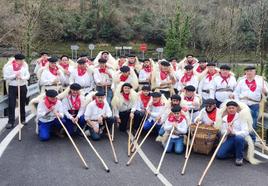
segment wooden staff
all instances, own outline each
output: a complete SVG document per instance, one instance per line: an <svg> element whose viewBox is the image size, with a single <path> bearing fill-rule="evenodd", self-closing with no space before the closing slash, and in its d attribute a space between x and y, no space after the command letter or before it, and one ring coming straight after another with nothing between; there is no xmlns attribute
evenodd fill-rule
<svg viewBox="0 0 268 186"><path fill-rule="evenodd" d="M143 123L141 124L139 129L141 130L137 131L136 135L137 133L137 137L136 138L134 137L133 141L132 145L133 144L131 151L132 152L134 152L135 148L136 145L134 144L138 144L138 141L144 126L146 120L148 116L148 114L147 112L144 118Z"/></svg>
<svg viewBox="0 0 268 186"><path fill-rule="evenodd" d="M264 141L264 114L265 102L265 98L264 100L265 96L262 92L262 103L261 114L262 112L261 124L262 130L261 128L262 132L262 136L261 141ZM262 77L263 83L262 81L262 86L264 90L264 77ZM264 153L264 147L262 147L262 153Z"/></svg>
<svg viewBox="0 0 268 186"><path fill-rule="evenodd" d="M20 87L19 80L17 80L18 86L17 85L18 91L18 103L19 117L19 141L21 141L21 129L22 128L21 124L22 126L21 121L21 100L20 91Z"/></svg>
<svg viewBox="0 0 268 186"><path fill-rule="evenodd" d="M188 127L188 132L187 141L185 154L185 158L189 157L188 156L188 152L190 140L190 128L192 121L193 113L193 109L191 110L190 119L190 123Z"/></svg>
<svg viewBox="0 0 268 186"><path fill-rule="evenodd" d="M131 148L131 144L130 144L132 132L133 118L131 118L130 121L130 126L128 136L128 158L130 156Z"/></svg>
<svg viewBox="0 0 268 186"><path fill-rule="evenodd" d="M111 137L109 129L107 124L106 121L104 121L105 125L105 127L107 131L108 136L112 150L114 158L115 163L118 163L117 155L116 154L113 143Z"/></svg>
<svg viewBox="0 0 268 186"><path fill-rule="evenodd" d="M181 175L184 175L187 164L191 153L194 142L197 132L198 128L200 124L200 122L198 122L196 126L196 127L192 140L189 151L187 158L185 160L184 165L182 170Z"/></svg>
<svg viewBox="0 0 268 186"><path fill-rule="evenodd" d="M228 130L227 130L222 137L222 138L217 147L214 153L213 154L213 155L207 166L202 175L202 176L199 181L198 186L199 186L201 185L204 178L207 173L207 172L211 165L214 160L217 153L225 138L228 132Z"/></svg>
<svg viewBox="0 0 268 186"><path fill-rule="evenodd" d="M158 175L163 161L165 155L171 139L171 137L174 131L175 127L173 126L171 131L169 135L169 137L167 141L166 145L163 152L159 163L157 169L155 173L155 175Z"/></svg>
<svg viewBox="0 0 268 186"><path fill-rule="evenodd" d="M75 149L84 165L87 170L88 168L88 166L85 161L78 148L70 135L68 131L62 122L58 115L56 115L56 116L59 121L61 125L65 131L67 135Z"/></svg>
<svg viewBox="0 0 268 186"><path fill-rule="evenodd" d="M105 163L104 161L96 150L87 137L83 130L77 122L75 122L75 123L81 132L88 143L89 145L92 149L103 165L106 171L106 172L110 172L109 168L108 167Z"/></svg>
<svg viewBox="0 0 268 186"><path fill-rule="evenodd" d="M265 143L255 130L252 128L253 131L257 137L260 141L262 145L262 149L265 150L267 150L268 152L268 148Z"/></svg>
<svg viewBox="0 0 268 186"><path fill-rule="evenodd" d="M146 139L152 131L156 124L157 124L158 120L156 120L152 127L150 129L145 136L142 141L137 147L135 151L130 158L126 165L129 166L132 160L136 154L139 149L140 149L142 145L145 141Z"/></svg>

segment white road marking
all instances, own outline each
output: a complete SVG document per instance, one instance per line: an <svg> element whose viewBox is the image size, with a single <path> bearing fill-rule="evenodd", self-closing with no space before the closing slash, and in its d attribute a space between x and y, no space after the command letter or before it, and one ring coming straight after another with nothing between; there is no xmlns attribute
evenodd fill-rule
<svg viewBox="0 0 268 186"><path fill-rule="evenodd" d="M254 150L254 153L259 156L263 158L268 160L268 156L267 155L260 152L256 150Z"/></svg>

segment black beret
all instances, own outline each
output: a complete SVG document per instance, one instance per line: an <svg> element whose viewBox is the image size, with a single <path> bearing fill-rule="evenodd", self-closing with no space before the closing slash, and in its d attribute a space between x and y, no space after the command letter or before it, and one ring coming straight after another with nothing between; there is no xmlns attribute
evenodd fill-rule
<svg viewBox="0 0 268 186"><path fill-rule="evenodd" d="M152 97L161 97L161 93L159 92L154 92L150 94Z"/></svg>
<svg viewBox="0 0 268 186"><path fill-rule="evenodd" d="M245 71L250 70L255 70L257 68L254 66L248 66L244 68Z"/></svg>
<svg viewBox="0 0 268 186"><path fill-rule="evenodd" d="M216 104L216 100L214 99L210 99L212 98L205 100L205 105L212 105Z"/></svg>
<svg viewBox="0 0 268 186"><path fill-rule="evenodd" d="M238 107L238 104L234 101L230 101L228 102L227 102L226 106L228 107L229 106L233 106Z"/></svg>
<svg viewBox="0 0 268 186"><path fill-rule="evenodd" d="M122 55L118 58L127 58L127 56L123 55Z"/></svg>
<svg viewBox="0 0 268 186"><path fill-rule="evenodd" d="M81 53L79 57L87 57L89 55L86 53Z"/></svg>
<svg viewBox="0 0 268 186"><path fill-rule="evenodd" d="M48 58L48 61L52 63L56 63L58 60L59 59L55 56L51 56L53 57Z"/></svg>
<svg viewBox="0 0 268 186"><path fill-rule="evenodd" d="M70 85L70 89L75 90L80 90L81 88L80 84L76 83L74 83Z"/></svg>
<svg viewBox="0 0 268 186"><path fill-rule="evenodd" d="M56 97L58 94L59 93L55 90L51 89L47 90L46 91L46 96L51 97Z"/></svg>
<svg viewBox="0 0 268 186"><path fill-rule="evenodd" d="M17 53L19 54L15 54L14 57L16 60L21 60L25 59L25 56L23 54Z"/></svg>
<svg viewBox="0 0 268 186"><path fill-rule="evenodd" d="M213 62L209 62L208 61L207 66L215 66L217 65Z"/></svg>
<svg viewBox="0 0 268 186"><path fill-rule="evenodd" d="M171 100L177 100L181 101L181 99L180 95L176 94L175 94L171 96Z"/></svg>
<svg viewBox="0 0 268 186"><path fill-rule="evenodd" d="M132 85L129 83L124 83L122 86L122 88L126 86L132 88Z"/></svg>
<svg viewBox="0 0 268 186"><path fill-rule="evenodd" d="M131 69L127 66L122 66L120 69L120 71L124 73L125 72L129 72L130 70Z"/></svg>
<svg viewBox="0 0 268 186"><path fill-rule="evenodd" d="M169 62L170 60L170 62L174 60L176 60L177 62L178 58L177 57L174 57L170 58Z"/></svg>
<svg viewBox="0 0 268 186"><path fill-rule="evenodd" d="M168 67L169 65L170 67L170 63L164 60L165 61L161 61L161 65L164 66Z"/></svg>
<svg viewBox="0 0 268 186"><path fill-rule="evenodd" d="M183 88L185 89L185 90L193 92L196 90L194 86L190 85L187 86Z"/></svg>
<svg viewBox="0 0 268 186"><path fill-rule="evenodd" d="M132 58L137 56L136 55L130 54L129 53L128 58Z"/></svg>
<svg viewBox="0 0 268 186"><path fill-rule="evenodd" d="M206 63L208 61L204 58L200 58L202 59L199 59L198 63L202 63L200 62Z"/></svg>
<svg viewBox="0 0 268 186"><path fill-rule="evenodd" d="M100 54L102 55L106 53L106 54L110 54L109 53L108 51L104 51Z"/></svg>
<svg viewBox="0 0 268 186"><path fill-rule="evenodd" d="M83 59L80 59L76 62L79 64L85 64L87 62Z"/></svg>
<svg viewBox="0 0 268 186"><path fill-rule="evenodd" d="M193 69L193 66L191 65L187 65L183 68L186 70L190 70Z"/></svg>
<svg viewBox="0 0 268 186"><path fill-rule="evenodd" d="M227 65L222 65L221 64L220 69L228 70L231 70L231 67Z"/></svg>
<svg viewBox="0 0 268 186"><path fill-rule="evenodd" d="M48 52L44 52L44 51L40 53L40 56L47 55L48 55Z"/></svg>
<svg viewBox="0 0 268 186"><path fill-rule="evenodd" d="M151 60L148 58L144 58L146 59L139 59L140 62L144 62L149 61Z"/></svg>
<svg viewBox="0 0 268 186"><path fill-rule="evenodd" d="M174 113L180 112L181 111L181 107L180 106L176 106L174 107L170 110Z"/></svg>
<svg viewBox="0 0 268 186"><path fill-rule="evenodd" d="M105 95L104 91L99 91L94 95L97 96L105 96Z"/></svg>
<svg viewBox="0 0 268 186"><path fill-rule="evenodd" d="M190 56L194 57L193 56L195 55L191 54L187 54L186 57L186 58Z"/></svg>
<svg viewBox="0 0 268 186"><path fill-rule="evenodd" d="M106 63L108 61L105 59L101 58L97 61L100 63Z"/></svg>
<svg viewBox="0 0 268 186"><path fill-rule="evenodd" d="M141 90L145 90L150 91L151 89L152 88L148 85L144 85Z"/></svg>

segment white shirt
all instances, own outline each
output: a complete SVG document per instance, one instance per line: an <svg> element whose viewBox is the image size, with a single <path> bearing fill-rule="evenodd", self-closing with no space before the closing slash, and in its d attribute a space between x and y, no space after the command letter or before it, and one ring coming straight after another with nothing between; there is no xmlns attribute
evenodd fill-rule
<svg viewBox="0 0 268 186"><path fill-rule="evenodd" d="M72 71L74 70L74 67L70 65L69 64L68 71L71 73L69 75L65 74L65 72L63 72L63 75L62 84L67 86L70 85L70 76Z"/></svg>
<svg viewBox="0 0 268 186"><path fill-rule="evenodd" d="M206 110L206 108L205 108L201 109L201 110L195 120L200 120L202 124L213 124L211 123L215 124L215 121L211 120L208 116L208 114ZM217 112L218 114L219 110L218 108L214 108L216 109L216 118L217 116Z"/></svg>
<svg viewBox="0 0 268 186"><path fill-rule="evenodd" d="M100 117L106 115L104 116L111 117L112 115L112 113L109 105L107 101L104 101L104 105L103 109L99 108L96 104L95 100L91 102L87 105L86 110L84 116L86 121L87 120L98 120Z"/></svg>
<svg viewBox="0 0 268 186"><path fill-rule="evenodd" d="M46 106L44 102L44 100L42 100L42 101L38 103L37 110L37 119L41 121L42 122L49 122L53 121L56 117L53 112L53 111L50 111ZM54 111L58 112L59 112L61 118L63 118L64 114L63 108L62 104L60 100L57 100L57 102L54 107Z"/></svg>
<svg viewBox="0 0 268 186"><path fill-rule="evenodd" d="M139 111L145 111L146 109L144 106L143 102L142 102L140 94L139 94L136 101L134 106L131 110L131 112L135 112L136 110Z"/></svg>
<svg viewBox="0 0 268 186"><path fill-rule="evenodd" d="M67 111L70 110L74 109L72 105L71 101L69 97L71 95L66 96L68 97L63 98L62 103L64 111L65 116L69 119L71 119L74 117ZM84 114L85 110L85 106L82 105L82 101L83 99L80 95L81 104L80 109L78 111L77 117L79 118Z"/></svg>
<svg viewBox="0 0 268 186"><path fill-rule="evenodd" d="M88 89L86 91L88 92L92 90L94 86L93 75L93 74L87 71L86 72L84 75L80 76L78 75L78 71L76 67L71 73L70 78L70 84L77 83L83 88L84 88Z"/></svg>
<svg viewBox="0 0 268 186"><path fill-rule="evenodd" d="M209 81L209 78L205 78L208 76L206 74L206 76L202 78L199 84L198 89L198 94L202 96L203 99L209 99L210 97L210 93L203 92L202 90L209 90L209 92L210 92L212 81L214 76L213 76L211 81Z"/></svg>
<svg viewBox="0 0 268 186"><path fill-rule="evenodd" d="M151 105L149 105L148 110L150 111L150 115L148 120L150 121L154 120L155 121L157 117L161 116L164 112L165 110L165 104L163 104L160 106L153 106L153 104Z"/></svg>
<svg viewBox="0 0 268 186"><path fill-rule="evenodd" d="M21 85L19 86L27 85L28 81L27 81L30 77L29 68L28 70L28 65L25 63L24 63L19 71L15 71L14 72L12 63L8 64L6 64L3 69L3 78L7 81L10 86L16 86ZM20 74L21 79L16 80L16 73L19 72Z"/></svg>
<svg viewBox="0 0 268 186"><path fill-rule="evenodd" d="M156 87L159 87L161 90L160 86L161 84L170 82L171 79L170 75L167 75L167 78L166 78L162 80L160 76L160 71L156 73L156 78L155 79L156 83ZM163 88L164 91L164 89L169 89L167 88ZM173 76L172 74L171 76Z"/></svg>
<svg viewBox="0 0 268 186"><path fill-rule="evenodd" d="M141 69L139 73L139 77L138 78L139 82L147 82L148 81L149 82L151 72L147 72L143 69Z"/></svg>
<svg viewBox="0 0 268 186"><path fill-rule="evenodd" d="M110 78L109 75L105 73L100 73L99 71L99 67L97 67L96 69L95 67L93 74L94 80L96 85L98 86L98 84L102 84L106 83L105 84L109 83L111 86L112 82L112 78L114 74L114 71L112 69L108 68L106 68L106 72L107 70L108 72L111 76Z"/></svg>
<svg viewBox="0 0 268 186"><path fill-rule="evenodd" d="M188 127L186 119L183 119L180 123L176 123L176 126L174 130L178 133L181 134L186 134L187 132ZM163 126L165 131L171 131L173 126L172 123L174 122L171 122L167 120L166 120ZM179 138L179 136L173 133L171 137L172 138Z"/></svg>
<svg viewBox="0 0 268 186"><path fill-rule="evenodd" d="M198 77L196 75L192 75L191 79L187 82L184 84L181 82L182 78L184 75L185 74L181 74L181 78L180 76L179 81L177 81L176 85L178 85L174 88L177 88L178 91L180 91L186 86L190 85L194 86L197 91L199 80L198 82Z"/></svg>
<svg viewBox="0 0 268 186"><path fill-rule="evenodd" d="M59 68L58 70L60 73L59 77L58 75L56 76L50 72L49 68L48 67L44 67L44 68L41 75L39 83L40 83L40 86L43 86L54 85L54 81L57 80L61 81L59 82L62 83L63 83L64 79L64 75L62 71ZM40 70L42 70L41 68Z"/></svg>
<svg viewBox="0 0 268 186"><path fill-rule="evenodd" d="M131 109L135 106L135 103L133 103L130 101L128 101L124 100L122 106L121 104L119 108L115 107L114 109L114 113L116 117L119 117L119 112L123 112ZM122 97L121 95L122 99L125 99Z"/></svg>

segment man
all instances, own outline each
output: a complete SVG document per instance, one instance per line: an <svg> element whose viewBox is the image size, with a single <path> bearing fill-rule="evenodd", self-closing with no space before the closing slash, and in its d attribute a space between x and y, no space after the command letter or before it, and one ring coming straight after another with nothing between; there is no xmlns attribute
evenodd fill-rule
<svg viewBox="0 0 268 186"><path fill-rule="evenodd" d="M6 126L7 129L10 129L14 127L15 119L15 114L16 100L18 93L18 85L20 89L20 109L21 123L25 125L25 107L27 92L27 81L30 77L28 66L26 62L24 61L25 57L23 54L17 54L4 66L3 71L3 76L6 81L7 81L8 87L8 123Z"/></svg>
<svg viewBox="0 0 268 186"><path fill-rule="evenodd" d="M152 78L153 68L151 61L148 59L141 60L142 64L143 62L142 68L139 73L138 80L139 78L139 85L151 85Z"/></svg>
<svg viewBox="0 0 268 186"><path fill-rule="evenodd" d="M244 103L248 105L251 111L251 113L253 120L253 127L255 131L257 128L257 124L259 112L259 106L262 96L262 94L267 96L268 89L267 84L264 80L263 77L256 75L256 68L253 66L249 66L244 69L245 72L245 76L240 79L235 89L234 94L235 99L239 100ZM254 142L256 138L255 135L252 135Z"/></svg>
<svg viewBox="0 0 268 186"><path fill-rule="evenodd" d="M81 54L80 54L79 58L76 60L79 61L80 59L84 60L86 65L89 66L93 66L94 65L93 60L88 58L88 54L87 53L83 53Z"/></svg>
<svg viewBox="0 0 268 186"><path fill-rule="evenodd" d="M92 69L87 65L85 60L83 59L79 59L77 62L78 64L76 68L71 72L70 79L70 83L79 83L77 84L81 85L81 94L84 95L85 95L89 93L93 90L94 86L93 73Z"/></svg>
<svg viewBox="0 0 268 186"><path fill-rule="evenodd" d="M197 65L194 67L194 71L198 74L200 74L206 69L207 65L207 60L205 59L200 59L198 62L199 65Z"/></svg>
<svg viewBox="0 0 268 186"><path fill-rule="evenodd" d="M61 68L62 66L64 74L64 79L63 84L62 86L66 88L67 86L68 88L69 84L70 73L73 69L73 67L70 63L68 56L64 55L63 54L60 58L59 64Z"/></svg>
<svg viewBox="0 0 268 186"><path fill-rule="evenodd" d="M216 99L217 107L220 107L221 103L228 99L233 98L233 92L236 86L236 80L234 76L230 71L231 70L230 66L226 65L222 65L220 68L220 70L219 75L215 76L212 81L211 84L210 98L215 99Z"/></svg>
<svg viewBox="0 0 268 186"><path fill-rule="evenodd" d="M174 57L170 59L170 62L172 66L174 73L175 82L176 82L173 86L174 89L176 94L178 94L177 88L179 81L182 71L179 67L178 62L177 64L177 59L178 58Z"/></svg>
<svg viewBox="0 0 268 186"><path fill-rule="evenodd" d="M226 110L228 114L223 117L223 122L220 130L222 135L227 132L227 137L226 139L221 146L216 156L220 159L224 159L228 157L231 153L235 155L235 164L240 167L243 163L243 154L245 141L245 137L249 134L249 130L247 124L243 120L238 113L238 105L235 101L230 101L226 104L227 108Z"/></svg>
<svg viewBox="0 0 268 186"><path fill-rule="evenodd" d="M36 64L34 71L35 74L37 74L37 72L38 72L40 68L45 67L48 62L48 53L46 52L42 52L40 53L40 57L41 58L37 59Z"/></svg>
<svg viewBox="0 0 268 186"><path fill-rule="evenodd" d="M134 71L130 67L126 66L122 66L120 69L120 71L115 73L113 80L112 89L115 90L117 89L117 85L121 83L130 83L135 91L138 87L138 79Z"/></svg>
<svg viewBox="0 0 268 186"><path fill-rule="evenodd" d="M127 59L127 57L125 56L120 56L118 60L116 62L115 66L116 70L120 70L121 67L126 63Z"/></svg>
<svg viewBox="0 0 268 186"><path fill-rule="evenodd" d="M183 70L185 66L190 65L194 66L193 67L197 65L198 64L198 60L195 58L194 57L192 54L187 54L185 58L181 61L180 61L178 65L181 70Z"/></svg>
<svg viewBox="0 0 268 186"><path fill-rule="evenodd" d="M185 71L184 74L180 77L176 88L178 92L182 92L184 91L184 87L190 85L194 86L196 90L198 87L198 82L199 84L198 77L194 74L193 70L193 66L191 65L187 65L184 67Z"/></svg>
<svg viewBox="0 0 268 186"><path fill-rule="evenodd" d="M112 117L112 113L110 107L108 103L105 99L105 93L103 92L97 92L95 95L95 100L94 100L87 105L86 110L84 116L88 127L90 132L90 136L92 140L100 140L101 137L105 129L105 121L110 129L114 122L114 120Z"/></svg>
<svg viewBox="0 0 268 186"><path fill-rule="evenodd" d="M74 134L75 128L76 128L76 124L77 122L80 126L84 126L85 125L85 121L83 116L85 111L85 108L84 97L80 95L80 91L81 87L79 84L75 83L74 83L70 85L70 90L66 90L68 91L68 94L62 99L62 103L64 111L64 116L66 127L70 135Z"/></svg>
<svg viewBox="0 0 268 186"><path fill-rule="evenodd" d="M49 64L44 67L40 69L39 69L38 73L39 79L39 83L42 88L42 92L49 89L54 89L58 91L59 91L60 87L64 80L64 74L62 71L57 65L58 58L56 57L51 57L48 59L49 63Z"/></svg>
<svg viewBox="0 0 268 186"><path fill-rule="evenodd" d="M39 139L42 141L46 141L50 139L51 133L53 128L55 128L59 131L62 127L59 120L60 119L62 120L63 124L65 123L64 118L63 120L64 114L63 107L61 101L56 98L58 97L56 97L58 94L56 90L48 90L47 89L45 98L38 103L37 109L38 131Z"/></svg>
<svg viewBox="0 0 268 186"><path fill-rule="evenodd" d="M111 87L114 73L113 69L109 67L106 65L107 61L106 59L101 58L98 60L99 64L93 71L93 76L96 86L96 90L99 91L104 91L106 95L106 98L110 106L113 95L113 93Z"/></svg>
<svg viewBox="0 0 268 186"><path fill-rule="evenodd" d="M135 55L131 55L131 53L128 57L128 59L126 65L132 69L133 69L135 73L137 76L137 78L140 71L141 67L142 68L140 64Z"/></svg>

